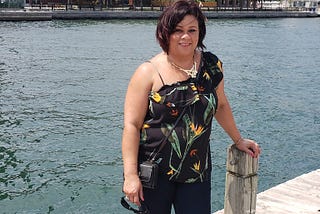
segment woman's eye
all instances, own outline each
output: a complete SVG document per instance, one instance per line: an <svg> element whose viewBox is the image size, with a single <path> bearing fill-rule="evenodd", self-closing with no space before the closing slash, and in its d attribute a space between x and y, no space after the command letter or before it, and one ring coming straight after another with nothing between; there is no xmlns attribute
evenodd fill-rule
<svg viewBox="0 0 320 214"><path fill-rule="evenodd" d="M184 30L180 29L175 29L173 33L179 33L180 34L186 32ZM197 29L191 29L187 30L187 33L193 33L197 31Z"/></svg>

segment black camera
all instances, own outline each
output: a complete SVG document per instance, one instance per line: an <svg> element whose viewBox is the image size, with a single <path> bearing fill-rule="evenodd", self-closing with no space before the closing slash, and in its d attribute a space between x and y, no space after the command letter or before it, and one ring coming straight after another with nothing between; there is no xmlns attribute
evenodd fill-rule
<svg viewBox="0 0 320 214"><path fill-rule="evenodd" d="M158 173L159 169L158 168L158 164L152 161L148 161L144 161L143 162L139 164L139 175L142 185L146 188L155 189L157 186L158 177Z"/></svg>

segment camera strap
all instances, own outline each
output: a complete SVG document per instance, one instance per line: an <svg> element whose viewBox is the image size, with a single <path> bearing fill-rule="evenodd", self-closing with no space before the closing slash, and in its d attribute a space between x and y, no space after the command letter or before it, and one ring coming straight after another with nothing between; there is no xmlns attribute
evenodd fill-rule
<svg viewBox="0 0 320 214"><path fill-rule="evenodd" d="M168 139L171 135L173 131L179 122L182 118L185 113L187 106L185 106L183 110L175 122L173 126L170 130L168 134L164 137L159 147L159 148L155 154L154 152L156 151L153 151L150 155L149 161L150 159L153 163L155 161L156 157L159 153L164 147L167 142Z"/></svg>

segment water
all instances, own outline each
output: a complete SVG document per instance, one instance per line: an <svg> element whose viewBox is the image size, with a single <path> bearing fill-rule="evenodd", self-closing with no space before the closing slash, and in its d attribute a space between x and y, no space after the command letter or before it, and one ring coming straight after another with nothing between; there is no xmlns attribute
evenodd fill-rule
<svg viewBox="0 0 320 214"><path fill-rule="evenodd" d="M137 66L160 50L154 38L155 21L63 21L41 22L0 22L0 205L2 213L127 213L119 204L122 183L121 140L124 95L130 77ZM292 19L208 20L206 41L207 49L216 53L224 63L226 92L232 105L237 123L244 136L252 138L259 142L263 149L259 167L259 192L302 174L319 168L320 154L319 132L320 128L320 102L319 87L320 78L319 41L320 19ZM212 207L214 211L223 208L226 148L231 141L215 122L212 138L213 172Z"/></svg>

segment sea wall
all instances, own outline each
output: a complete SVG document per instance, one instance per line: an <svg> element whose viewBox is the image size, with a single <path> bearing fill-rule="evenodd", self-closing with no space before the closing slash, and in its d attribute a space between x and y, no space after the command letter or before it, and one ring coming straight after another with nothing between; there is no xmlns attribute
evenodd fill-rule
<svg viewBox="0 0 320 214"><path fill-rule="evenodd" d="M14 11L0 11L0 21L48 21L58 19L68 20L83 19L96 19L94 20L103 19L154 19L158 18L162 11L148 11L116 10L94 11L90 10L86 11L31 11L24 10ZM308 12L290 11L204 11L204 13L208 19L229 18L280 18L315 17L319 17L319 15L315 13Z"/></svg>

